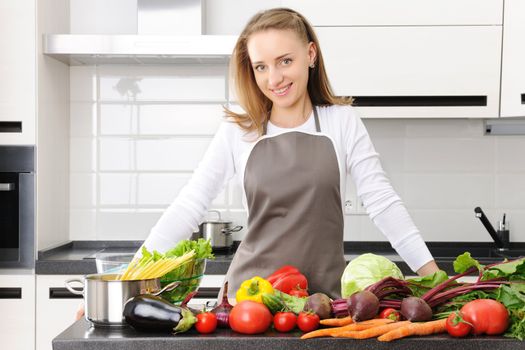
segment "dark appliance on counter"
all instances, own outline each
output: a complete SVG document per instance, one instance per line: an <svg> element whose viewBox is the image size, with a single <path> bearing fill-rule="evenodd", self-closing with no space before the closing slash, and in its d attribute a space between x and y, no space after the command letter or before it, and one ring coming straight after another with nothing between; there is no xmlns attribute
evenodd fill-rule
<svg viewBox="0 0 525 350"><path fill-rule="evenodd" d="M0 146L0 268L34 268L34 230L35 177L34 146Z"/></svg>

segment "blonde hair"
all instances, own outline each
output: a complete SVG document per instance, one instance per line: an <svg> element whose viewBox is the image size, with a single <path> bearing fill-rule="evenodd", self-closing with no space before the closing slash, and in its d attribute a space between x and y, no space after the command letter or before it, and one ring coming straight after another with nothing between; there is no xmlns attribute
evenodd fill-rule
<svg viewBox="0 0 525 350"><path fill-rule="evenodd" d="M246 113L236 113L225 107L224 108L227 117L229 117L243 129L249 132L257 131L258 135L262 135L265 124L268 118L273 104L262 92L257 85L248 53L247 44L249 38L254 33L271 29L286 30L292 30L306 43L313 42L318 50L314 68L309 69L309 76L307 86L307 91L313 105L351 104L352 100L348 98L334 96L327 77L318 39L312 27L304 16L293 10L286 8L275 8L260 12L253 16L247 24L238 39L233 51L230 63L231 80L233 80L239 104Z"/></svg>

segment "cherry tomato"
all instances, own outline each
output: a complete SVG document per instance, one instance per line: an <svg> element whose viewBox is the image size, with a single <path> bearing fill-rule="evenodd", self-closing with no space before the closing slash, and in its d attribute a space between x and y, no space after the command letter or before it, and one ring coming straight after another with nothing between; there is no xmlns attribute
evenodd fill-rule
<svg viewBox="0 0 525 350"><path fill-rule="evenodd" d="M447 319L446 324L446 329L449 335L456 337L463 337L469 334L472 328L472 325L466 322L463 318L461 312L452 312Z"/></svg>
<svg viewBox="0 0 525 350"><path fill-rule="evenodd" d="M472 324L472 333L476 335L482 334L493 335L503 334L509 325L509 315L507 310L503 304L495 300L489 299L478 299L469 302L462 307L461 310L464 320Z"/></svg>
<svg viewBox="0 0 525 350"><path fill-rule="evenodd" d="M288 292L288 294L297 297L308 297L308 293L307 290L303 289L298 286Z"/></svg>
<svg viewBox="0 0 525 350"><path fill-rule="evenodd" d="M386 308L382 310L379 315L379 318L390 319L395 321L399 321L401 318L399 311L393 308Z"/></svg>
<svg viewBox="0 0 525 350"><path fill-rule="evenodd" d="M217 320L216 315L210 312L204 312L202 313L201 313L196 316L197 320L195 326L198 332L202 334L205 334L214 332L217 327Z"/></svg>
<svg viewBox="0 0 525 350"><path fill-rule="evenodd" d="M273 320L273 324L275 329L280 332L288 332L295 328L297 321L297 316L292 312L277 312L274 316Z"/></svg>
<svg viewBox="0 0 525 350"><path fill-rule="evenodd" d="M248 334L264 333L269 327L273 319L272 315L267 307L263 304L249 300L244 300L237 304L231 309L229 317L229 324L232 329L233 330L239 333Z"/></svg>
<svg viewBox="0 0 525 350"><path fill-rule="evenodd" d="M310 312L300 312L298 317L297 320L297 325L301 331L305 332L309 332L314 330L318 328L319 326L320 319L318 315L314 313Z"/></svg>

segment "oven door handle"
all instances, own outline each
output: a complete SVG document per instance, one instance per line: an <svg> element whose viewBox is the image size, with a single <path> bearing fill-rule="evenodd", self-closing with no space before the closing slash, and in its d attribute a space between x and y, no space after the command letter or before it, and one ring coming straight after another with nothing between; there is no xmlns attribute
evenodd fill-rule
<svg viewBox="0 0 525 350"><path fill-rule="evenodd" d="M15 188L15 184L13 183L0 183L0 191L5 192L9 191L13 191Z"/></svg>

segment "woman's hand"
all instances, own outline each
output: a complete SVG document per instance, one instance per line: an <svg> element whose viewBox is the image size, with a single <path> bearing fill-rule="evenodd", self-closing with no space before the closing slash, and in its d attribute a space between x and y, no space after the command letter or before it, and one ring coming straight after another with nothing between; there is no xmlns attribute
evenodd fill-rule
<svg viewBox="0 0 525 350"><path fill-rule="evenodd" d="M79 305L76 311L75 318L76 321L80 320L84 315L85 311L84 309L84 305L83 303Z"/></svg>
<svg viewBox="0 0 525 350"><path fill-rule="evenodd" d="M439 271L439 268L436 263L435 260L431 260L420 268L420 269L417 270L417 274L420 276L423 276L431 274L436 272Z"/></svg>

